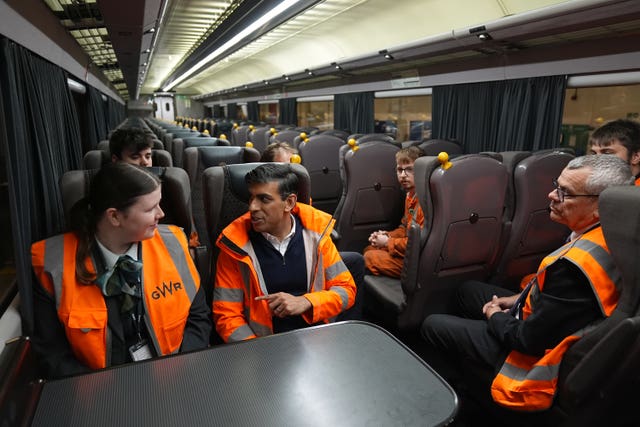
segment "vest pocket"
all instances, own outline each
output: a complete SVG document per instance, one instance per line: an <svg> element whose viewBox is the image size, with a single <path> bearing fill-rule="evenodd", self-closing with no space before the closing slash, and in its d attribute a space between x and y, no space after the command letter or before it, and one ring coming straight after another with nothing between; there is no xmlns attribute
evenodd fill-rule
<svg viewBox="0 0 640 427"><path fill-rule="evenodd" d="M65 323L66 335L74 353L78 359L93 369L104 368L106 363L106 339L105 337L108 319L106 310L93 310L89 311L74 311L69 314Z"/></svg>
<svg viewBox="0 0 640 427"><path fill-rule="evenodd" d="M186 315L172 322L169 322L163 326L162 331L163 336L166 347L161 344L163 354L170 354L178 351L182 343L185 327L188 315L188 312Z"/></svg>

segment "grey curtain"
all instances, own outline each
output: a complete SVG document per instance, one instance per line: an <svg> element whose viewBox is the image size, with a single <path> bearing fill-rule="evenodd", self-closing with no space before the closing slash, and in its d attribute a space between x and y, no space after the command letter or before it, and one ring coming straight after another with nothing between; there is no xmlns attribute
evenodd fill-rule
<svg viewBox="0 0 640 427"><path fill-rule="evenodd" d="M58 185L63 172L80 168L82 150L77 116L72 97L67 85L67 75L61 68L37 56L26 49L5 38L0 38L0 95L6 132L0 133L0 141L6 154L7 175L14 247L14 256L21 303L22 325L25 334L31 334L33 325L32 280L30 247L33 242L64 231L65 223L61 194Z"/></svg>
<svg viewBox="0 0 640 427"><path fill-rule="evenodd" d="M340 94L334 96L334 128L337 129L347 131L347 133L361 133L365 134L374 132L374 96L373 92L366 92L362 93Z"/></svg>
<svg viewBox="0 0 640 427"><path fill-rule="evenodd" d="M257 101L251 101L247 103L247 116L248 121L253 122L258 122L260 118L259 115L259 105Z"/></svg>
<svg viewBox="0 0 640 427"><path fill-rule="evenodd" d="M231 120L236 120L237 118L237 103L230 103L228 104L227 105L227 118Z"/></svg>
<svg viewBox="0 0 640 427"><path fill-rule="evenodd" d="M92 149L96 149L99 142L102 140L106 139L109 131L107 107L100 91L91 86L87 86L86 106L88 113L89 124L88 129L89 145Z"/></svg>
<svg viewBox="0 0 640 427"><path fill-rule="evenodd" d="M279 99L279 124L293 125L297 126L298 122L297 113L297 98L288 98L284 99Z"/></svg>
<svg viewBox="0 0 640 427"><path fill-rule="evenodd" d="M462 143L466 153L476 153L481 151L536 150L557 147L559 141L566 85L566 75L470 84L441 86L433 88L433 123L432 138L455 139Z"/></svg>

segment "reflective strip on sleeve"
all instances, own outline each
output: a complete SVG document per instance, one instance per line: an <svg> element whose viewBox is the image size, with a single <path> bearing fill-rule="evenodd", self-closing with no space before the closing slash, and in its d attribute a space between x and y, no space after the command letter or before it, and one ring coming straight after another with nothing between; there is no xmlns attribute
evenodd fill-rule
<svg viewBox="0 0 640 427"><path fill-rule="evenodd" d="M227 288L215 287L213 296L214 302L217 301L229 302L238 303L243 303L244 293L242 289L232 288Z"/></svg>
<svg viewBox="0 0 640 427"><path fill-rule="evenodd" d="M228 341L231 342L241 341L246 339L252 336L256 335L252 329L248 325L244 324L239 327L229 336Z"/></svg>
<svg viewBox="0 0 640 427"><path fill-rule="evenodd" d="M342 311L346 310L348 306L349 299L348 294L344 287L340 286L334 286L329 289L329 290L336 293L340 296L342 303Z"/></svg>
<svg viewBox="0 0 640 427"><path fill-rule="evenodd" d="M346 266L342 260L339 260L339 261L330 266L328 266L325 270L325 279L327 280L331 280L338 276L340 274L348 270Z"/></svg>

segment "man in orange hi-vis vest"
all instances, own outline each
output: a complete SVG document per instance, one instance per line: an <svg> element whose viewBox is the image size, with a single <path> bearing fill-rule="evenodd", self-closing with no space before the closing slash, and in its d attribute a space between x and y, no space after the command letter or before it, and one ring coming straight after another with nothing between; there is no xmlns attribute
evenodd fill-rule
<svg viewBox="0 0 640 427"><path fill-rule="evenodd" d="M463 317L443 314L431 315L425 319L421 329L422 336L430 345L429 352L435 354L433 363L446 377L460 368L470 364L494 378L490 387L486 383L486 389L496 403L516 410L527 411L545 410L551 406L555 393L559 368L564 352L585 333L589 326L610 315L617 305L619 294L620 276L610 255L599 223L598 196L605 188L615 185L631 185L633 181L629 165L614 155L586 156L573 159L554 182L549 194L551 219L568 226L572 231L570 241L542 259L537 273L522 293L515 294L503 288L479 282L465 282L458 291L459 314ZM466 382L479 380L485 374L465 378Z"/></svg>
<svg viewBox="0 0 640 427"><path fill-rule="evenodd" d="M589 154L613 154L630 164L631 171L635 178L635 185L640 185L640 123L636 121L625 119L619 119L607 123L594 131L590 139Z"/></svg>

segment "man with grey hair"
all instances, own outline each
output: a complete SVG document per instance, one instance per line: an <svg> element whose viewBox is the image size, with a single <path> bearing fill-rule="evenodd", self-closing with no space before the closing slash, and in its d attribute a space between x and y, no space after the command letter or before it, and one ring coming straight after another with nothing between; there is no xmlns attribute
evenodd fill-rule
<svg viewBox="0 0 640 427"><path fill-rule="evenodd" d="M633 179L628 163L612 155L590 156L574 158L553 183L553 189L549 192L551 220L567 225L572 231L570 241L543 259L535 276L519 295L500 287L475 281L462 284L457 293L458 315L434 314L426 318L421 328L422 335L429 345L427 357L446 377L466 366L472 365L475 373L481 370L481 375L466 375L465 381L476 381L480 378L494 377L490 387L487 383L480 384L486 392L490 390L493 401L503 406L526 411L547 409L553 402L560 363L565 352L585 331L588 326L610 315L617 305L620 275L610 255L599 222L598 202L600 193L609 186L633 184Z"/></svg>

